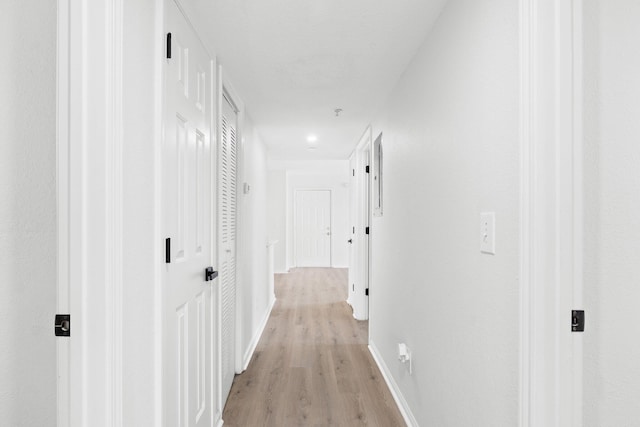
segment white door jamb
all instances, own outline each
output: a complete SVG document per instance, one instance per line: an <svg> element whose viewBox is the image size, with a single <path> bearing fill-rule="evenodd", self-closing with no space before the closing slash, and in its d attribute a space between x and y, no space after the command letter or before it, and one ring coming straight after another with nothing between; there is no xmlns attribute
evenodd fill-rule
<svg viewBox="0 0 640 427"><path fill-rule="evenodd" d="M545 2L533 0L520 0L521 60L521 259L520 267L521 305L520 427L577 427L582 425L582 334L571 332L571 309L581 309L582 299L582 101L581 0L562 2Z"/></svg>
<svg viewBox="0 0 640 427"><path fill-rule="evenodd" d="M58 0L57 152L58 244L58 312L71 314L71 338L58 338L58 425L87 426L122 425L122 198L122 106L123 0L100 0L88 2Z"/></svg>

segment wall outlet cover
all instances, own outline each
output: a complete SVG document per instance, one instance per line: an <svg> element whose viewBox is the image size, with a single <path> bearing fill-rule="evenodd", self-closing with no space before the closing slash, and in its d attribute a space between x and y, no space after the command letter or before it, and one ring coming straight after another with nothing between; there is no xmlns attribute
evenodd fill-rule
<svg viewBox="0 0 640 427"><path fill-rule="evenodd" d="M480 250L482 253L495 255L495 212L483 212L480 215L481 224L480 222Z"/></svg>

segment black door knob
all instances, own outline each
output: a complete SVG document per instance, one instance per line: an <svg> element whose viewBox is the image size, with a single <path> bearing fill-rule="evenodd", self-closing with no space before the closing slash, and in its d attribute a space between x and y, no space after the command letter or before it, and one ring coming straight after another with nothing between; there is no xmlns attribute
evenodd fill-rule
<svg viewBox="0 0 640 427"><path fill-rule="evenodd" d="M205 281L210 281L218 277L218 272L213 270L213 267L207 267L205 270Z"/></svg>
<svg viewBox="0 0 640 427"><path fill-rule="evenodd" d="M352 244L353 242L352 238L351 240L350 238L348 241L349 244Z"/></svg>

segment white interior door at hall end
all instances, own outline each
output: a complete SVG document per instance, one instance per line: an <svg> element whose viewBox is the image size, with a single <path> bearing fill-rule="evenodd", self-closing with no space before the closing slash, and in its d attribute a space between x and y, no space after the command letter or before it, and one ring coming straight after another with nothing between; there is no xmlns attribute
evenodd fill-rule
<svg viewBox="0 0 640 427"><path fill-rule="evenodd" d="M295 195L296 217L295 225L296 245L296 266L301 267L331 267L331 190L298 190Z"/></svg>
<svg viewBox="0 0 640 427"><path fill-rule="evenodd" d="M222 292L221 303L221 397L224 403L230 391L236 371L235 366L236 271L237 180L237 110L225 95L222 100L221 119L221 130L219 164L220 181L219 202L219 238L220 276Z"/></svg>
<svg viewBox="0 0 640 427"><path fill-rule="evenodd" d="M167 239L163 283L163 369L162 374L164 425L174 427L213 426L212 347L213 329L211 281L205 281L205 269L211 265L211 118L211 60L188 23L173 1L167 1L166 19L167 31L171 33L171 59L166 59L165 76L165 97L162 186L164 235Z"/></svg>

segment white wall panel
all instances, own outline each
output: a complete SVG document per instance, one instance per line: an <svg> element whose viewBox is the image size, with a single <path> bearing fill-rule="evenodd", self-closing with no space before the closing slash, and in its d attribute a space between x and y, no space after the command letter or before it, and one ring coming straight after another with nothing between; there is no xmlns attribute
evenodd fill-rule
<svg viewBox="0 0 640 427"><path fill-rule="evenodd" d="M640 51L637 46L640 35L640 3L632 0L597 0L584 2L584 113L585 229L584 233L585 261L584 308L587 312L584 339L584 427L640 425L640 340L640 324L636 321L640 289L640 226L637 216L640 211L640 145L637 140L640 133Z"/></svg>
<svg viewBox="0 0 640 427"><path fill-rule="evenodd" d="M239 202L242 214L240 226L241 228L239 246L239 286L243 288L241 294L243 311L242 332L242 354L245 359L250 356L261 332L265 317L269 315L274 296L269 286L268 267L268 247L267 221L268 211L267 182L267 153L266 148L254 126L250 116L245 114L242 131L244 152L243 157L244 161L243 174L239 183ZM244 192L244 183L249 184L248 192Z"/></svg>
<svg viewBox="0 0 640 427"><path fill-rule="evenodd" d="M56 420L56 342L53 333L53 321L56 308L56 54L56 2L7 0L0 3L0 46L4 55L0 69L0 114L2 125L0 129L0 251L0 345L0 423L9 426L55 426Z"/></svg>
<svg viewBox="0 0 640 427"><path fill-rule="evenodd" d="M384 214L372 221L372 277L370 299L370 337L420 426L518 426L519 306L519 100L518 3L508 0L450 0L373 125L373 136L383 132L384 166ZM496 212L496 255L482 255L479 249L479 218L482 211ZM397 358L397 345L403 341L412 349L413 375Z"/></svg>

